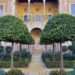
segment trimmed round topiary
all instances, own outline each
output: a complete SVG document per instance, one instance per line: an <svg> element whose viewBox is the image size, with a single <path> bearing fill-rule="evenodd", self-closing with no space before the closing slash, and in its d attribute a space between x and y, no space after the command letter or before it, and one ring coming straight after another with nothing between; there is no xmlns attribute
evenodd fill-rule
<svg viewBox="0 0 75 75"><path fill-rule="evenodd" d="M61 15L54 16L52 19L48 20L48 22L45 27L43 31L42 32L40 40L41 45L42 44L50 44L56 42L62 42L70 40L73 41L71 40L75 40L75 17L67 14L59 14Z"/></svg>
<svg viewBox="0 0 75 75"><path fill-rule="evenodd" d="M14 16L2 16L4 17L0 17L0 41L4 41L17 42L27 44L32 44L34 42L28 30L28 29L22 20Z"/></svg>

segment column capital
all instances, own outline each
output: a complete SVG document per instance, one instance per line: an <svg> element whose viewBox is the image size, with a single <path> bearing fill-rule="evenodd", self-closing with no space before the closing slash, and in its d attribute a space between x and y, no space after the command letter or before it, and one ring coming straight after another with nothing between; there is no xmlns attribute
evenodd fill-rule
<svg viewBox="0 0 75 75"><path fill-rule="evenodd" d="M43 0L43 2L46 2L46 0Z"/></svg>
<svg viewBox="0 0 75 75"><path fill-rule="evenodd" d="M28 0L28 2L31 2L31 0Z"/></svg>
<svg viewBox="0 0 75 75"><path fill-rule="evenodd" d="M46 0L43 0L43 6L44 16L46 12Z"/></svg>
<svg viewBox="0 0 75 75"><path fill-rule="evenodd" d="M13 0L13 2L16 2L16 0Z"/></svg>

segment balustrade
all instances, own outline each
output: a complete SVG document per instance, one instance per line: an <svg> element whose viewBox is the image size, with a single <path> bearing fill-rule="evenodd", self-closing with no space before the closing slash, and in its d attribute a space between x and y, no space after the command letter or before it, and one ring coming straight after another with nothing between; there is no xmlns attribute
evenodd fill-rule
<svg viewBox="0 0 75 75"><path fill-rule="evenodd" d="M53 17L50 15L44 15L46 16L42 15L25 15L24 18L24 22L31 22L29 21L34 22L43 22L47 20L47 19L51 19Z"/></svg>

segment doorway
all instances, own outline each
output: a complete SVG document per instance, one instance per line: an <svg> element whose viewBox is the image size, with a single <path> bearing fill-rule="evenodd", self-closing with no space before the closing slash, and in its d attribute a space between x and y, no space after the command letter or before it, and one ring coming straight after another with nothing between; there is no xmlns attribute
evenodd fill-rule
<svg viewBox="0 0 75 75"><path fill-rule="evenodd" d="M35 44L39 44L40 42L41 29L39 28L33 28L31 31L32 38L34 39L35 43Z"/></svg>

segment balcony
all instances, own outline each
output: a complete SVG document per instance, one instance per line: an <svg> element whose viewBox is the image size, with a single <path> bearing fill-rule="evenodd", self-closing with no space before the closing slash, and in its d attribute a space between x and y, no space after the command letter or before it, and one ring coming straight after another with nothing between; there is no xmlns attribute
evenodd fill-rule
<svg viewBox="0 0 75 75"><path fill-rule="evenodd" d="M52 18L52 16L50 15L45 15L47 16L41 15L25 15L24 18L24 22L31 22L29 21L34 22L43 22L47 20Z"/></svg>
<svg viewBox="0 0 75 75"><path fill-rule="evenodd" d="M31 3L36 3L34 2L40 3L38 2L42 3L44 1L42 0L31 0ZM56 3L58 3L58 0L46 0L47 3L51 2ZM17 2L23 3L24 2L28 2L28 0L17 0Z"/></svg>

